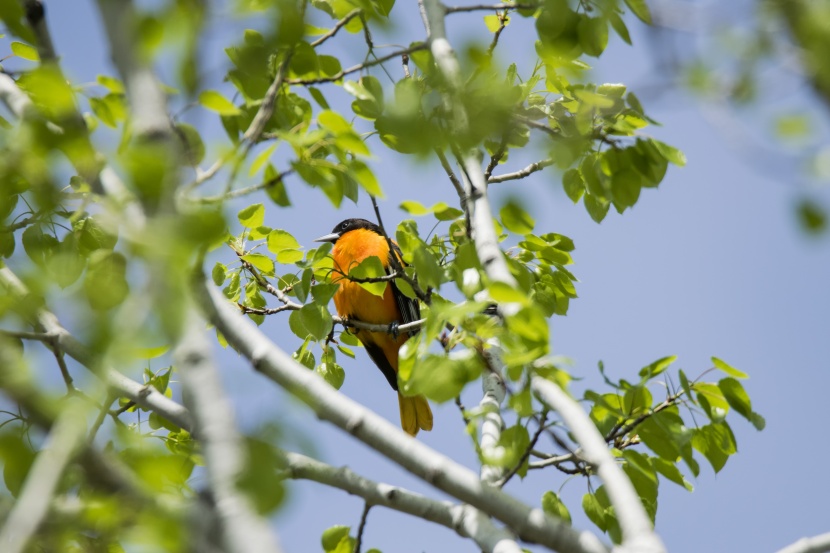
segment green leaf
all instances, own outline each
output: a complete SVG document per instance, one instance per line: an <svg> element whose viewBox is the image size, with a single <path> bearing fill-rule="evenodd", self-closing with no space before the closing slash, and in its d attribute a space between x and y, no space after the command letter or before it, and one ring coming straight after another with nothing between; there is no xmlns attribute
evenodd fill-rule
<svg viewBox="0 0 830 553"><path fill-rule="evenodd" d="M734 436L728 424L724 422L715 422L699 428L694 431L692 442L693 447L702 453L710 463L716 473L722 469L731 455L737 452Z"/></svg>
<svg viewBox="0 0 830 553"><path fill-rule="evenodd" d="M277 254L288 249L294 250L300 248L299 242L287 231L280 229L274 229L269 234L267 240L267 247L270 252Z"/></svg>
<svg viewBox="0 0 830 553"><path fill-rule="evenodd" d="M99 250L90 255L88 268L84 280L84 290L91 307L96 310L106 310L120 305L129 293L129 287L126 278L126 259L121 253Z"/></svg>
<svg viewBox="0 0 830 553"><path fill-rule="evenodd" d="M399 205L400 209L401 209L412 215L416 216L420 216L425 215L433 211L419 202L412 200L406 200Z"/></svg>
<svg viewBox="0 0 830 553"><path fill-rule="evenodd" d="M586 209L591 217L596 223L600 223L605 217L610 207L610 203L600 200L595 196L590 194L586 194L583 201Z"/></svg>
<svg viewBox="0 0 830 553"><path fill-rule="evenodd" d="M607 525L605 519L604 509L600 504L594 493L588 493L583 496L582 505L584 511L588 517L598 528L604 532L607 530Z"/></svg>
<svg viewBox="0 0 830 553"><path fill-rule="evenodd" d="M718 386L723 393L726 400L733 409L753 424L757 430L763 430L765 426L765 420L759 415L752 411L750 398L739 381L733 378L725 378L719 381Z"/></svg>
<svg viewBox="0 0 830 553"><path fill-rule="evenodd" d="M239 475L236 485L241 490L251 499L256 510L261 515L265 515L274 511L282 502L285 496L283 480L279 475L278 470L282 465L283 461L273 445L263 440L250 437L246 437L244 441L246 465Z"/></svg>
<svg viewBox="0 0 830 553"><path fill-rule="evenodd" d="M384 198L383 192L377 179L374 174L365 163L356 159L351 161L350 166L352 175L368 194L377 198Z"/></svg>
<svg viewBox="0 0 830 553"><path fill-rule="evenodd" d="M247 254L241 257L242 261L246 261L264 273L270 275L274 275L274 261L266 255L257 253L250 253L252 254Z"/></svg>
<svg viewBox="0 0 830 553"><path fill-rule="evenodd" d="M614 30L620 37L625 42L629 45L632 45L630 34L628 29L622 18L616 12L610 11L608 17L609 15L609 21L611 25Z"/></svg>
<svg viewBox="0 0 830 553"><path fill-rule="evenodd" d="M307 335L312 336L316 341L321 341L327 338L332 328L332 323L331 316L327 309L314 303L303 306L300 310L292 312L292 316L297 315L300 323L305 330ZM304 339L307 336L299 336Z"/></svg>
<svg viewBox="0 0 830 553"><path fill-rule="evenodd" d="M13 54L23 59L31 61L40 61L40 58L36 48L30 45L15 41L10 44Z"/></svg>
<svg viewBox="0 0 830 553"><path fill-rule="evenodd" d="M268 162L276 149L279 143L275 143L261 152L254 160L251 165L249 171L249 176L253 177L253 176L257 174L262 167Z"/></svg>
<svg viewBox="0 0 830 553"><path fill-rule="evenodd" d="M693 487L692 484L688 482L675 464L658 457L651 458L652 466L664 477L673 482L684 487L688 491L693 491Z"/></svg>
<svg viewBox="0 0 830 553"><path fill-rule="evenodd" d="M324 307L328 304L330 300L339 288L339 284L323 283L319 283L311 286L311 292L314 302Z"/></svg>
<svg viewBox="0 0 830 553"><path fill-rule="evenodd" d="M525 388L519 392L510 395L508 401L510 408L514 410L519 417L527 417L533 415L534 412L531 393L529 388Z"/></svg>
<svg viewBox="0 0 830 553"><path fill-rule="evenodd" d="M335 363L330 363L326 362L317 366L316 371L328 383L334 388L339 390L345 379L345 371L341 366Z"/></svg>
<svg viewBox="0 0 830 553"><path fill-rule="evenodd" d="M195 166L201 163L204 159L206 151L204 143L197 129L190 125L182 123L178 123L175 127L178 134L183 140L188 163Z"/></svg>
<svg viewBox="0 0 830 553"><path fill-rule="evenodd" d="M677 356L669 356L660 359L643 368L639 372L639 376L645 380L653 378L664 372L677 358Z"/></svg>
<svg viewBox="0 0 830 553"><path fill-rule="evenodd" d="M227 277L227 269L225 265L217 261L212 271L212 279L216 286L221 286L225 281Z"/></svg>
<svg viewBox="0 0 830 553"><path fill-rule="evenodd" d="M648 6L645 0L625 0L626 4L633 13L641 20L645 23L650 25L652 22L651 14Z"/></svg>
<svg viewBox="0 0 830 553"><path fill-rule="evenodd" d="M238 218L240 223L247 228L257 228L263 226L264 220L264 214L265 212L263 204L259 203L245 207L238 212Z"/></svg>
<svg viewBox="0 0 830 553"><path fill-rule="evenodd" d="M119 79L112 77L104 75L98 75L95 80L102 86L106 88L111 92L117 94L125 94L125 89L123 83Z"/></svg>
<svg viewBox="0 0 830 553"><path fill-rule="evenodd" d="M73 224L74 231L78 234L78 246L79 250L82 255L88 256L93 252L100 249L110 250L114 248L117 242L117 237L104 230L93 217L87 217Z"/></svg>
<svg viewBox="0 0 830 553"><path fill-rule="evenodd" d="M221 115L228 116L232 116L241 115L242 113L240 109L218 92L213 90L205 90L199 96L199 103L204 107Z"/></svg>
<svg viewBox="0 0 830 553"><path fill-rule="evenodd" d="M502 16L498 15L488 15L484 17L484 21L486 26L491 33L496 33L502 26ZM503 25L505 26L509 25L510 18L505 16L503 18Z"/></svg>
<svg viewBox="0 0 830 553"><path fill-rule="evenodd" d="M581 173L576 169L570 169L564 173L562 178L563 186L566 194L571 201L576 204L585 192L585 185Z"/></svg>
<svg viewBox="0 0 830 553"><path fill-rule="evenodd" d="M715 367L730 376L740 379L745 379L749 378L747 374L733 367L722 360L716 357L711 357L712 361Z"/></svg>
<svg viewBox="0 0 830 553"><path fill-rule="evenodd" d="M376 256L370 256L354 267L349 272L348 276L356 279L368 279L381 277L387 274L385 269L380 259ZM359 285L364 289L377 296L383 296L388 282L360 282Z"/></svg>
<svg viewBox="0 0 830 553"><path fill-rule="evenodd" d="M542 501L541 502L543 511L547 514L563 520L569 524L571 524L571 516L568 509L557 494L551 491L547 491L542 497Z"/></svg>
<svg viewBox="0 0 830 553"><path fill-rule="evenodd" d="M341 541L349 537L350 526L336 525L325 530L322 535L321 542L323 549L326 553L333 553Z"/></svg>
<svg viewBox="0 0 830 553"><path fill-rule="evenodd" d="M680 167L686 166L687 160L682 151L658 140L651 139L652 144L656 147L660 154L670 162Z"/></svg>
<svg viewBox="0 0 830 553"><path fill-rule="evenodd" d="M523 209L517 204L511 201L506 204L500 211L500 217L505 227L512 232L519 234L526 234L532 232L535 222L533 218Z"/></svg>

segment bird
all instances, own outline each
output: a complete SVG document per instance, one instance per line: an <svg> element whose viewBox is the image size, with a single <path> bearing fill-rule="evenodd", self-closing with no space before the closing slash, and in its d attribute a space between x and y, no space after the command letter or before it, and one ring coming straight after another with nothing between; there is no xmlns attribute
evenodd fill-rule
<svg viewBox="0 0 830 553"><path fill-rule="evenodd" d="M399 349L408 338L418 333L418 329L399 334L396 329L399 324L404 324L421 319L419 302L402 294L393 280L388 282L383 295L378 297L347 278L350 270L369 257L377 256L387 273L391 273L390 264L393 254L403 266L402 253L396 243L387 239L379 226L365 219L351 218L338 223L329 234L317 238L314 242L329 242L333 244L331 252L334 268L331 281L340 285L333 298L338 315L349 320L377 324L389 325L389 331L381 332L358 329L351 330L364 346L369 356L386 378L391 387L398 393L401 425L404 431L414 437L421 430L430 431L433 426L433 415L426 398L422 395L404 396L399 390L397 378Z"/></svg>

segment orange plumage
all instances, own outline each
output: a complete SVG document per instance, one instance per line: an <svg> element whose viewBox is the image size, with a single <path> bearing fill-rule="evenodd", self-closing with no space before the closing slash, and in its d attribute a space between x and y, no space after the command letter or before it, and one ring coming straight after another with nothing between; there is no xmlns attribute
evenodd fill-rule
<svg viewBox="0 0 830 553"><path fill-rule="evenodd" d="M383 267L388 269L390 256L389 245L377 226L363 219L349 219L338 224L331 234L321 237L316 241L329 241L333 243L332 255L335 269L331 280L340 286L333 298L337 312L341 317L374 324L406 323L419 318L418 302L402 295L392 281L388 284L382 297L373 294L346 278L350 270L368 257L375 256L379 258ZM369 355L387 379L393 389L397 390L398 351L411 334L406 333L396 336L388 332L372 332L365 330L354 330L356 336L365 347ZM433 425L433 415L424 396L405 397L398 392L402 428L414 437L420 429L431 430ZM400 254L395 253L400 261Z"/></svg>

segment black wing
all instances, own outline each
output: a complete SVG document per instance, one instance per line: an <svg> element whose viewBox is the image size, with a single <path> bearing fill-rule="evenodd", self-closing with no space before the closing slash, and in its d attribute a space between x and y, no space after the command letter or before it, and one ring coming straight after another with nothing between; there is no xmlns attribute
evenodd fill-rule
<svg viewBox="0 0 830 553"><path fill-rule="evenodd" d="M390 385L394 390L398 390L397 375L395 369L391 366L382 349L378 345L370 343L365 343L364 345L366 350L370 357L386 378Z"/></svg>
<svg viewBox="0 0 830 553"><path fill-rule="evenodd" d="M403 294L396 285L394 281L390 282L394 297L402 318L401 325L420 320L420 306L418 300L410 298ZM399 247L393 243L393 249L396 254L398 259L402 266L406 266L402 259L402 253ZM420 329L415 329L408 332L410 337L416 335ZM391 264L386 268L390 274L393 270ZM393 252L389 252L390 259L392 260Z"/></svg>

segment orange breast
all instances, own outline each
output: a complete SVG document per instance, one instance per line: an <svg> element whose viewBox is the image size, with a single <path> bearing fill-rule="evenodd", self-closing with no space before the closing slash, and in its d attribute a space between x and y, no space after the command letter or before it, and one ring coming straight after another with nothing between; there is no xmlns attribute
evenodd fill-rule
<svg viewBox="0 0 830 553"><path fill-rule="evenodd" d="M368 257L377 256L385 268L388 264L389 248L385 238L367 229L358 229L345 234L337 241L332 251L336 271L331 280L341 285L333 298L339 316L370 323L385 324L400 321L401 317L391 287L387 286L384 295L380 297L368 292L358 284L347 280L339 273L348 274L349 270ZM359 331L355 333L361 342L376 344L382 348L393 368L397 370L398 349L407 339L406 332L395 340L390 334Z"/></svg>

